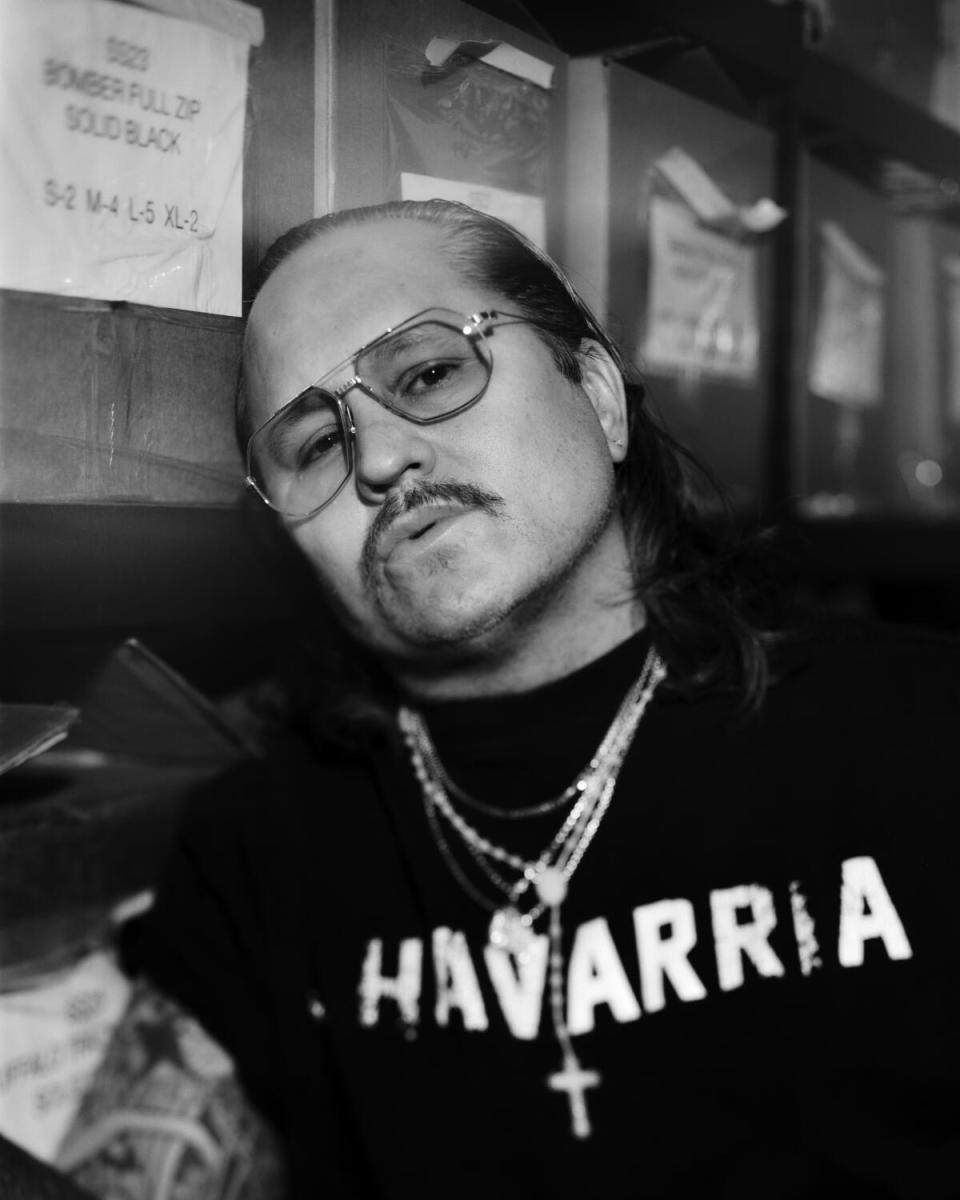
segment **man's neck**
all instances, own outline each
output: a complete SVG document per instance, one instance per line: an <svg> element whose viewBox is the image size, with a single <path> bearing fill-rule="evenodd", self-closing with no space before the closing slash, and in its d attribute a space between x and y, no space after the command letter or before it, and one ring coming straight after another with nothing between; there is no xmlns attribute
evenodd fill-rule
<svg viewBox="0 0 960 1200"><path fill-rule="evenodd" d="M644 627L647 618L642 604L635 600L599 604L589 615L580 612L574 622L545 625L532 613L526 623L520 622L505 636L502 630L478 639L471 646L392 664L392 672L403 690L412 697L428 701L451 700L523 693L567 676L609 652Z"/></svg>

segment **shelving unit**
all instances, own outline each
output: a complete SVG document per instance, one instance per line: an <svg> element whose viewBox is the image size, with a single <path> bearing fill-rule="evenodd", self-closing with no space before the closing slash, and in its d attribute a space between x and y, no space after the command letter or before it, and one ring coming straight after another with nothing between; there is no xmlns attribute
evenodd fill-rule
<svg viewBox="0 0 960 1200"><path fill-rule="evenodd" d="M860 588L867 608L891 618L960 629L960 489L960 428L945 419L946 360L942 290L929 273L960 234L960 131L935 118L925 106L832 56L831 38L817 39L816 14L799 3L741 0L719 5L693 0L647 0L641 5L595 5L587 22L567 8L559 12L546 0L526 0L518 7L575 59L593 55L704 103L717 113L753 123L773 137L773 197L791 216L771 237L771 279L766 293L769 351L759 388L763 409L761 485L744 515L749 523L774 521L784 528L797 581L826 593L852 584ZM867 191L888 222L890 269L903 275L909 286L888 303L889 344L884 365L884 489L871 503L850 505L849 515L810 517L802 498L802 462L815 230L823 215L809 189L812 166ZM915 487L909 495L896 476L898 451L923 459L922 440L933 428L941 453L942 484L936 498ZM610 263L626 263L630 250L614 230ZM892 1L860 14L879 23L898 9ZM636 119L636 139L649 136L640 110ZM929 1L921 18L933 27L933 5ZM612 205L623 181L611 176ZM924 278L916 248L929 260ZM837 21L844 18L842 2L832 8ZM935 385L941 395L922 394Z"/></svg>

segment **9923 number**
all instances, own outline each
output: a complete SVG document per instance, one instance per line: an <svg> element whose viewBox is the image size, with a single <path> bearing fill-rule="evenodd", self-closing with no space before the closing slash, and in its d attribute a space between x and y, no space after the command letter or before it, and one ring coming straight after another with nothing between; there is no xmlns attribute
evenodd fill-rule
<svg viewBox="0 0 960 1200"><path fill-rule="evenodd" d="M106 41L106 54L107 60L121 66L140 71L148 71L150 55L148 48L114 37L109 37Z"/></svg>

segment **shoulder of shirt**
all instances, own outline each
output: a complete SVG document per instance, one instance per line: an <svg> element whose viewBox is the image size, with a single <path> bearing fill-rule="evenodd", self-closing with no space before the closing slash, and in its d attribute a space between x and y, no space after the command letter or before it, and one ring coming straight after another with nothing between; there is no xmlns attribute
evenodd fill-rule
<svg viewBox="0 0 960 1200"><path fill-rule="evenodd" d="M813 664L844 666L894 665L903 663L917 670L941 670L952 675L960 659L960 635L862 618L839 616L814 616L798 622L778 640L771 656L772 667L787 674L796 669Z"/></svg>
<svg viewBox="0 0 960 1200"><path fill-rule="evenodd" d="M768 669L767 683L758 704L748 703L738 687L714 681L701 687L664 688L660 696L669 708L687 709L704 705L713 710L743 717L755 716L810 691L829 689L834 694L865 694L878 701L895 687L923 691L941 701L960 701L960 635L862 618L835 615L803 614L777 626L764 638Z"/></svg>
<svg viewBox="0 0 960 1200"><path fill-rule="evenodd" d="M798 625L773 648L770 657L771 679L765 707L773 708L799 703L817 707L835 715L848 706L850 720L857 719L857 710L909 713L947 713L960 706L960 637L939 632L857 618L831 617L815 618Z"/></svg>
<svg viewBox="0 0 960 1200"><path fill-rule="evenodd" d="M319 744L303 733L290 730L276 737L262 753L239 760L195 789L187 799L182 828L193 829L214 822L221 828L224 821L237 827L259 825L265 816L294 808L306 800L310 802L327 794L342 794L343 789L356 790L369 770L369 757L358 752L346 754Z"/></svg>

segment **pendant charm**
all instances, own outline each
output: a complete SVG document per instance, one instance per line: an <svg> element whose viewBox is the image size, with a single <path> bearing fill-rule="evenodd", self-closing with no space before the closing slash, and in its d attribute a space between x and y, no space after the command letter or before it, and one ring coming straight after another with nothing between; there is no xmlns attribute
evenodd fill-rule
<svg viewBox="0 0 960 1200"><path fill-rule="evenodd" d="M538 871L533 880L534 886L541 902L551 908L560 905L566 897L567 889L567 882L559 868L547 866Z"/></svg>
<svg viewBox="0 0 960 1200"><path fill-rule="evenodd" d="M548 1076L547 1082L551 1089L567 1093L570 1107L571 1119L571 1131L575 1137L583 1139L591 1136L592 1130L585 1099L585 1090L599 1085L601 1078L598 1072L582 1068L574 1053L570 1050L564 1054L563 1070Z"/></svg>
<svg viewBox="0 0 960 1200"><path fill-rule="evenodd" d="M489 940L490 944L513 955L519 960L528 955L534 935L528 923L524 922L522 914L514 907L496 910L491 920L489 930Z"/></svg>

